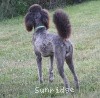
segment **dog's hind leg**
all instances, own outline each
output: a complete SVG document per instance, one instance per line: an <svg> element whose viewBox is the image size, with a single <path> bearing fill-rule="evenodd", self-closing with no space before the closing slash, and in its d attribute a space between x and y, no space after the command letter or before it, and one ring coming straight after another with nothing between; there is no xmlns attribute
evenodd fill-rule
<svg viewBox="0 0 100 98"><path fill-rule="evenodd" d="M68 80L64 72L64 62L65 58L64 55L65 54L63 49L61 47L57 47L55 51L55 57L57 65L58 71L61 77L62 78L66 89L70 89L70 84L69 86Z"/></svg>
<svg viewBox="0 0 100 98"><path fill-rule="evenodd" d="M40 83L43 83L42 70L42 58L40 53L35 53L37 58L36 57L38 68L38 75Z"/></svg>
<svg viewBox="0 0 100 98"><path fill-rule="evenodd" d="M50 56L50 62L49 75L49 82L53 82L54 77L53 76L53 64L54 56L52 56L54 55Z"/></svg>
<svg viewBox="0 0 100 98"><path fill-rule="evenodd" d="M68 66L72 73L74 77L74 81L77 89L79 89L79 85L77 76L75 72L74 67L72 55L66 58L66 62L68 65Z"/></svg>

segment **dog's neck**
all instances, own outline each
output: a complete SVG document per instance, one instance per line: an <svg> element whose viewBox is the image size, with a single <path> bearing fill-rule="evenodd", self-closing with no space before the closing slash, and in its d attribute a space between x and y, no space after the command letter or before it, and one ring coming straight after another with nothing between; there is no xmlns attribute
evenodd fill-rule
<svg viewBox="0 0 100 98"><path fill-rule="evenodd" d="M45 29L47 28L43 25L40 25L36 27L34 31L36 32L38 30L42 28L46 28Z"/></svg>

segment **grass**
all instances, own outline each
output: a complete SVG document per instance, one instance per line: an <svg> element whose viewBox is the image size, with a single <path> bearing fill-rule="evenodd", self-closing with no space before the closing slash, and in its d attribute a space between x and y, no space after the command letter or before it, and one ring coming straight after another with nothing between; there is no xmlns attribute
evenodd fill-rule
<svg viewBox="0 0 100 98"><path fill-rule="evenodd" d="M55 78L53 83L52 84L48 83L48 74L49 58L43 58L43 68L44 84L40 85L39 85L37 73L37 67L33 50L33 47L31 43L32 35L32 33L27 33L25 29L23 19L25 17L21 16L0 22L0 98L100 98L100 10L100 2L99 0L97 1L93 1L87 2L80 4L67 7L63 9L69 14L72 26L72 34L71 39L74 45L74 56L75 68L79 78L80 84L80 90L78 93L75 89L75 94L56 93L56 89L54 92L50 93L40 93L36 94L35 92L35 88L38 87L41 89L47 88L52 89L63 88L63 82L59 75L58 76L58 72L56 68L56 64L54 64L54 72ZM70 82L72 88L74 88L73 82L73 78L67 66L65 64L65 72L67 75ZM51 24L51 29L50 27L49 31L54 32L56 31L54 27L54 25L51 20L50 26ZM53 10L50 15L51 17L53 12Z"/></svg>

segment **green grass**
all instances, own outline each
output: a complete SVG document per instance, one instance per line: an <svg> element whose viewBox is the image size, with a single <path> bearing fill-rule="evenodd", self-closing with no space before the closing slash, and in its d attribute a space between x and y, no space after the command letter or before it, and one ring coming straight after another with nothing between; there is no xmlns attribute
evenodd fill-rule
<svg viewBox="0 0 100 98"><path fill-rule="evenodd" d="M48 83L48 74L49 58L43 58L43 68L44 84L40 85L39 85L37 73L37 67L33 50L33 47L31 43L32 39L32 33L27 33L25 29L24 24L23 16L0 22L0 98L100 98L100 2L99 0L97 1L86 2L81 4L66 7L64 9L69 15L71 21L72 27L72 34L71 39L74 45L74 56L75 68L79 78L80 86L80 90L78 93L75 89L75 93L73 95L69 94L59 93L57 95L56 91L55 91L51 93L46 93L40 94L42 93L35 94L35 88L38 87L42 89L46 88L51 88L55 89L59 88L59 89L63 87L63 82L58 73L56 66L56 64L54 64L54 76L55 78L53 83L52 84ZM67 75L70 82L71 87L74 88L73 79L72 75L69 70L66 64L65 67L65 71ZM51 20L50 26L51 25L49 31L57 31L54 27L54 25ZM51 17L53 12L53 11L52 11L50 15Z"/></svg>

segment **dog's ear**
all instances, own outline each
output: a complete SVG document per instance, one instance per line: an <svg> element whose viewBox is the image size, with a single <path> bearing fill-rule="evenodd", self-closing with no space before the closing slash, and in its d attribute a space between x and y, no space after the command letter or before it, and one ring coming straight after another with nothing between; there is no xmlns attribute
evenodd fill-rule
<svg viewBox="0 0 100 98"><path fill-rule="evenodd" d="M41 19L42 23L46 28L47 30L49 27L49 14L47 10L46 9L42 9L41 14Z"/></svg>
<svg viewBox="0 0 100 98"><path fill-rule="evenodd" d="M34 25L33 14L30 12L28 12L25 17L25 22L26 30L28 31L32 31Z"/></svg>

